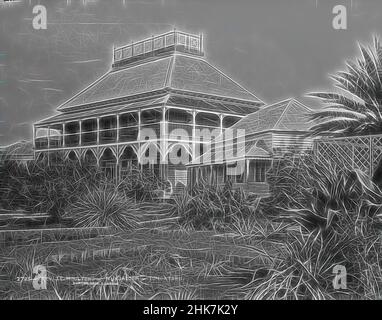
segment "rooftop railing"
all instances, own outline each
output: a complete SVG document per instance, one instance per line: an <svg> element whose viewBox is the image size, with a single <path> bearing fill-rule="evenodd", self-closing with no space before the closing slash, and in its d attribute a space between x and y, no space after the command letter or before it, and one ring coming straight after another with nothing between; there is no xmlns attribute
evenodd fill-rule
<svg viewBox="0 0 382 320"><path fill-rule="evenodd" d="M113 57L113 62L117 63L124 60L159 50L173 47L176 49L183 49L182 51L188 52L200 55L203 55L203 34L195 35L175 30L149 38L120 47L114 48Z"/></svg>

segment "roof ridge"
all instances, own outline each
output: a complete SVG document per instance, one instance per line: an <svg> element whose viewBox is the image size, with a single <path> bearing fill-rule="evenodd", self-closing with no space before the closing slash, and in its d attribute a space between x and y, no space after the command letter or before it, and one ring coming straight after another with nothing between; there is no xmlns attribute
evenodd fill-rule
<svg viewBox="0 0 382 320"><path fill-rule="evenodd" d="M297 103L298 104L302 107L310 111L312 111L314 110L309 107L305 105L305 104L294 98L292 98L293 102Z"/></svg>
<svg viewBox="0 0 382 320"><path fill-rule="evenodd" d="M247 89L237 81L233 79L223 71L221 70L217 67L212 64L207 60L205 58L192 56L178 52L174 54L174 57L179 56L180 56L197 60L204 62L208 65L226 78L234 83L243 90L250 95L257 99L257 102L261 102L261 103L265 104L265 102L253 93ZM243 100L251 101L253 100L244 99L240 99Z"/></svg>
<svg viewBox="0 0 382 320"><path fill-rule="evenodd" d="M313 110L307 106L296 99L295 98L291 98L282 114L280 116L277 122L273 128L271 129L276 130L283 130L283 128L280 128L280 126L281 122L285 119L284 117L285 115L290 109L292 107L302 108L308 111L309 112ZM304 116L304 113L303 114Z"/></svg>
<svg viewBox="0 0 382 320"><path fill-rule="evenodd" d="M171 58L167 71L164 87L171 87L172 80L172 76L174 69L174 68L176 61L176 57L174 54Z"/></svg>
<svg viewBox="0 0 382 320"><path fill-rule="evenodd" d="M243 118L241 119L235 124L233 125L235 126L244 120L249 118L252 114L253 115L260 113L262 111L278 104L280 104L290 99L286 99L269 105L267 105L263 107L259 107L259 109L247 115ZM277 108L282 107L282 105L278 106L277 107Z"/></svg>
<svg viewBox="0 0 382 320"><path fill-rule="evenodd" d="M263 110L267 108L269 108L277 105L280 104L287 102L289 103L292 99L293 101L293 98L289 98L282 100L269 104L266 105L259 109L258 111Z"/></svg>
<svg viewBox="0 0 382 320"><path fill-rule="evenodd" d="M290 100L286 106L284 110L279 117L279 118L275 124L272 128L273 129L277 128L277 127L279 124L284 115L290 106L293 101L293 98L291 99Z"/></svg>
<svg viewBox="0 0 382 320"><path fill-rule="evenodd" d="M217 71L221 74L226 78L234 83L239 87L252 96L257 99L257 101L265 104L265 102L261 99L259 98L253 93L247 89L239 83L233 79L224 72L210 63L206 60L202 60L205 62L211 67Z"/></svg>

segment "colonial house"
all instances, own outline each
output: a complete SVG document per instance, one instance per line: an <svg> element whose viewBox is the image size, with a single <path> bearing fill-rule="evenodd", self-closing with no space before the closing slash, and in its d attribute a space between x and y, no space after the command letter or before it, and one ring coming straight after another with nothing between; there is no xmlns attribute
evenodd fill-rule
<svg viewBox="0 0 382 320"><path fill-rule="evenodd" d="M288 99L277 103L262 107L257 111L246 116L239 121L217 138L203 154L188 165L188 177L191 187L199 181L214 185L222 185L230 178L234 188L242 188L246 191L262 196L269 196L269 187L266 177L266 173L271 167L276 159L281 159L288 155L298 154L313 150L313 139L308 135L310 126L307 116L312 110L295 99Z"/></svg>
<svg viewBox="0 0 382 320"><path fill-rule="evenodd" d="M187 185L187 163L196 159L208 145L208 141L201 141L196 133L202 130L217 130L221 133L238 122L247 127L251 118L244 118L251 113L254 120L257 111L264 106L264 102L206 60L204 55L203 36L174 30L167 33L154 36L113 49L113 60L110 70L104 75L57 108L58 114L35 123L33 136L35 157L52 162L64 159L97 165L113 176L127 175L134 164L151 169L170 184L173 191L178 186ZM176 163L169 161L170 153L187 153L188 162ZM259 121L265 123L269 118L262 108L260 115L268 118ZM156 152L155 158L151 157L152 152Z"/></svg>

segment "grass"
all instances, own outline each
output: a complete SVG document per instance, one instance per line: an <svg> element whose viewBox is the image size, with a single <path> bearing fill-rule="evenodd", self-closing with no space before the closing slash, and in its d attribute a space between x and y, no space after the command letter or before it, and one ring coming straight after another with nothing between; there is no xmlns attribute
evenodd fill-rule
<svg viewBox="0 0 382 320"><path fill-rule="evenodd" d="M379 255L380 246L373 245L368 252L357 252L358 256L367 261L362 280L367 291L360 294L360 290L337 291L333 289L332 283L333 277L332 266L339 263L349 266L347 261L338 259L346 250L345 246L352 247L355 242L341 243L333 249L333 241L324 241L314 233L306 234L291 228L291 223L272 222L264 223L237 220L230 230L198 230L190 228L180 228L165 230L141 226L135 229L119 231L112 228L85 233L71 231L73 236L65 238L61 236L42 236L32 242L21 241L16 245L2 246L0 250L0 298L5 299L205 299L334 299L345 297L356 299L373 299L380 296L381 272L377 261L372 264L368 255ZM33 289L30 281L16 282L17 278L30 277L32 268L37 264L46 266L50 277L72 277L72 280L49 280L47 290L37 291ZM73 284L73 277L79 279L83 277L95 279L96 284ZM113 279L120 277L120 281L113 283Z"/></svg>
<svg viewBox="0 0 382 320"><path fill-rule="evenodd" d="M236 274L233 270L246 270L251 266L256 265L256 254L253 250L237 245L238 241L230 237L221 237L213 231L154 231L150 229L142 228L129 232L119 232L107 237L102 236L89 239L79 239L66 242L42 242L30 245L3 248L1 254L1 277L7 277L6 285L2 282L1 298L18 299L33 297L52 299L174 299L195 299L232 297L230 290L234 286L240 286L244 274ZM50 275L78 277L84 276L99 279L101 284L96 286L74 285L69 281L48 281L48 290L42 293L32 289L30 281L20 284L15 281L16 277L31 276L31 267L36 264L46 265ZM107 284L105 280L119 274L124 280L117 285Z"/></svg>

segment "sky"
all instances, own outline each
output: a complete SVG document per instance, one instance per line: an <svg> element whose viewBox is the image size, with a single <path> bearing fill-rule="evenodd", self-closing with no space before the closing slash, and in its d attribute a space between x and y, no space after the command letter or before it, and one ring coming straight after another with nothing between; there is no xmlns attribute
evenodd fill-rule
<svg viewBox="0 0 382 320"><path fill-rule="evenodd" d="M305 97L306 93L317 90L327 90L333 87L328 75L344 68L344 60L358 56L357 40L366 44L370 42L373 32L382 36L382 0L174 0L23 0L11 5L0 0L0 145L6 145L22 139L31 140L33 122L54 115L58 106L109 70L113 45L118 46L175 28L194 33L203 33L207 59L268 104L291 97L296 98L314 109L320 107L319 102ZM47 7L47 30L34 30L32 22L34 17L33 8L38 3ZM347 10L347 30L337 30L332 27L334 15L332 11L335 5L344 5Z"/></svg>

